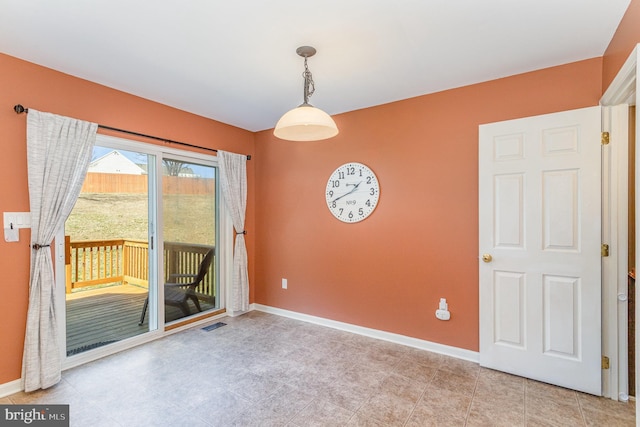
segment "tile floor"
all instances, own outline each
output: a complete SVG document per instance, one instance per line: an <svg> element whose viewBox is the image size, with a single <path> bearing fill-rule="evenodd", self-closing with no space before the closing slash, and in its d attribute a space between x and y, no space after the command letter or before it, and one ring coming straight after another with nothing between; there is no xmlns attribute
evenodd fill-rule
<svg viewBox="0 0 640 427"><path fill-rule="evenodd" d="M176 334L65 372L61 383L50 389L29 394L19 393L0 400L0 404L19 403L70 404L71 425L81 427L120 426L124 427L171 426L285 426L294 427L329 426L635 426L634 405L611 401L482 368L474 363L260 312L252 312L237 318L221 319L228 325L208 332L198 328Z"/></svg>

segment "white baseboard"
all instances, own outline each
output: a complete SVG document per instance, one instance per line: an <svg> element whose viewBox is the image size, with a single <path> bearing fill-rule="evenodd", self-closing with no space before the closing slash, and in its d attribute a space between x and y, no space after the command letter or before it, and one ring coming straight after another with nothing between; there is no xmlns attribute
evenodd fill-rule
<svg viewBox="0 0 640 427"><path fill-rule="evenodd" d="M382 340L429 351L461 359L479 363L479 353L474 351L445 345L402 335L378 330L309 315L255 303L251 305L251 309L316 324Z"/></svg>
<svg viewBox="0 0 640 427"><path fill-rule="evenodd" d="M23 391L22 384L22 379L18 379L7 383L0 384L0 398L2 398L19 392Z"/></svg>

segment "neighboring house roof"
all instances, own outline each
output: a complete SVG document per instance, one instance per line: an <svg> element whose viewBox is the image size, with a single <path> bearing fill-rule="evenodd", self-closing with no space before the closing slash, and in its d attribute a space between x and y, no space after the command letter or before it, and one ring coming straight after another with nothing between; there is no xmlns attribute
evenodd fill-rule
<svg viewBox="0 0 640 427"><path fill-rule="evenodd" d="M180 171L178 174L179 177L200 178L201 176L195 173L191 167L185 166ZM162 166L163 176L170 175L168 167L164 163ZM148 173L148 164L136 164L147 173Z"/></svg>
<svg viewBox="0 0 640 427"><path fill-rule="evenodd" d="M93 161L89 165L88 172L104 173L125 174L139 175L146 174L145 171L117 150L114 150Z"/></svg>

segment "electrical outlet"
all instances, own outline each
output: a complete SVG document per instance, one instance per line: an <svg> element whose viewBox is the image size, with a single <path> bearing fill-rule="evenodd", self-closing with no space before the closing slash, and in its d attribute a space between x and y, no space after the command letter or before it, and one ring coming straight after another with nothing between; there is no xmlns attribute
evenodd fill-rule
<svg viewBox="0 0 640 427"><path fill-rule="evenodd" d="M282 289L287 289L288 287L287 279L286 278L282 278Z"/></svg>

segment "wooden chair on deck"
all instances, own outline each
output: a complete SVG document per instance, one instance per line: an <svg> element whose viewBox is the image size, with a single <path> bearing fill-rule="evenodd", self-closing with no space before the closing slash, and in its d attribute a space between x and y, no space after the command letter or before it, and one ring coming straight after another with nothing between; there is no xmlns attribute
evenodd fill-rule
<svg viewBox="0 0 640 427"><path fill-rule="evenodd" d="M214 254L214 249L210 249L205 255L202 260L197 274L171 274L170 279L177 281L175 282L167 282L164 286L164 295L165 305L175 306L181 309L185 316L191 315L188 301L191 300L199 312L202 311L198 298L195 292L195 288L202 282L212 262ZM148 306L149 299L147 297L144 304L142 313L140 318L139 325L143 324ZM192 279L185 283L177 283L178 279L187 279Z"/></svg>

